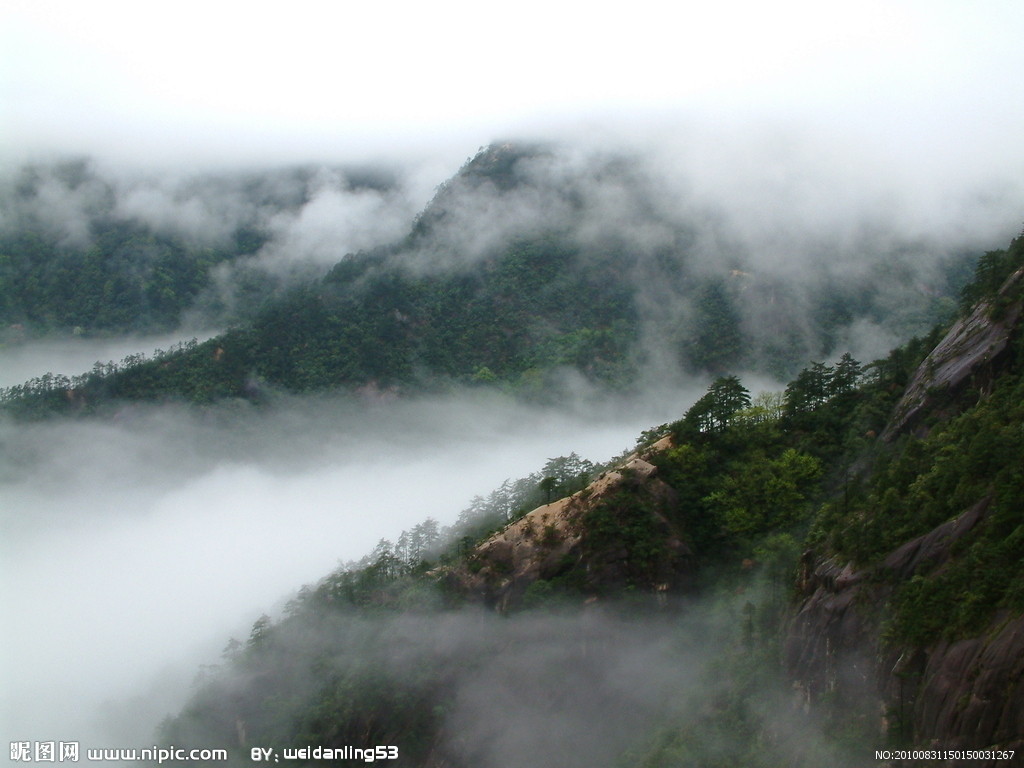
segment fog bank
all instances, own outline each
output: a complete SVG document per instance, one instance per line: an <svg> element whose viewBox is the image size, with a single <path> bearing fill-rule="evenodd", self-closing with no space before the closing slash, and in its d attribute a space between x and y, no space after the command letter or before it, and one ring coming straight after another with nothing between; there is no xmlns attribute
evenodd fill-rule
<svg viewBox="0 0 1024 768"><path fill-rule="evenodd" d="M536 471L551 457L573 452L600 462L630 446L640 430L678 416L693 393L679 392L659 404L609 403L568 413L528 407L489 394L380 404L325 399L292 401L267 412L244 406L195 411L134 407L107 421L61 421L26 425L0 421L0 539L2 543L4 615L17 618L4 624L4 739L75 740L101 747L131 741L145 746L156 721L182 704L187 682L200 664L214 663L230 635L245 636L252 621L305 583L316 581L339 563L366 555L380 538L390 538L430 516L449 524L474 495L485 495L506 480Z"/></svg>

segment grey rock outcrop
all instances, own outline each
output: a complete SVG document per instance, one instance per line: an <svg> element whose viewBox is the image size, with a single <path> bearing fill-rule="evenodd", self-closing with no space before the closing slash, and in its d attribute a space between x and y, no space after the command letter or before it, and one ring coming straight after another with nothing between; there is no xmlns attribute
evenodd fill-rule
<svg viewBox="0 0 1024 768"><path fill-rule="evenodd" d="M993 301L981 302L968 317L956 322L919 368L908 385L881 437L886 442L914 427L923 415L934 409L939 403L966 388L973 386L984 392L991 380L991 376L1005 352L1020 319L1022 309L1020 300L1008 302L996 320L993 316L995 305L1006 300L1019 289L1024 279L1024 267L1008 278Z"/></svg>

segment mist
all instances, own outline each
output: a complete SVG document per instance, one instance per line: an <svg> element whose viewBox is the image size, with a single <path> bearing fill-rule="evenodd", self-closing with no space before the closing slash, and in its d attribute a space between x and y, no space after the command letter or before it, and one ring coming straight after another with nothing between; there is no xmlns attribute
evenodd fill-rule
<svg viewBox="0 0 1024 768"><path fill-rule="evenodd" d="M14 740L79 740L84 744L147 744L158 721L181 706L197 669L216 662L229 637L245 637L257 615L275 611L300 585L316 581L340 563L365 556L381 538L391 538L429 517L450 525L474 495L485 495L506 480L532 473L552 457L575 452L598 462L629 448L640 430L678 415L695 393L677 392L658 403L595 402L570 412L527 407L491 394L377 404L333 399L295 399L266 412L243 406L190 411L173 408L127 408L111 420L23 424L0 422L3 571L4 634L4 736Z"/></svg>
<svg viewBox="0 0 1024 768"><path fill-rule="evenodd" d="M95 162L24 168L0 187L10 203L3 226L42 231L82 248L103 219L127 221L210 248L244 230L262 233L258 250L217 264L193 303L180 312L178 337L190 338L189 328L223 327L249 319L264 300L298 282L314 281L352 252L397 249L390 263L420 275L473 269L521 241L552 236L580 253L574 266L584 274L617 261L615 278L630 286L639 315L644 364L639 377L646 382L679 376L680 351L700 321L699 282L719 280L736 304L748 350L740 365L785 379L813 359L831 359L846 351L868 362L948 316L966 263L982 252L1002 246L1022 229L1024 183L983 165L944 177L915 154L902 156L860 137L819 135L797 126L758 122L719 132L696 120L678 134L614 132L494 145L520 154L509 179L474 175L475 160L464 165L465 173L446 179L437 162L343 167L326 164L158 176ZM837 309L835 327L821 333L822 297L835 297L856 307ZM87 360L69 345L65 374L79 373L103 355ZM3 376L10 385L44 372L22 364ZM779 345L787 347L786 359L776 361Z"/></svg>
<svg viewBox="0 0 1024 768"><path fill-rule="evenodd" d="M211 172L208 168L179 169L167 172L121 165L100 156L65 156L23 165L0 167L0 231L21 228L52 236L61 246L86 249L94 243L96 226L107 221L131 222L157 234L173 236L192 246L224 247L241 227L266 232L269 242L260 262L268 268L278 258L332 265L348 253L390 242L405 234L414 215L429 198L439 169L427 162L400 166L393 162L334 164L324 162L286 166L273 163Z"/></svg>
<svg viewBox="0 0 1024 768"><path fill-rule="evenodd" d="M111 420L0 425L4 613L18 619L5 625L5 733L12 740L72 739L98 746L148 742L157 723L184 703L195 671L217 662L228 638L246 636L254 618L281 605L294 590L429 517L450 524L469 500L571 451L600 462L630 446L641 430L679 417L704 388L702 384L639 394L631 401L580 398L561 410L535 408L481 392L377 404L328 398L282 399L270 411L236 403L206 410L142 407L121 408ZM998 247L1019 230L1024 195L1020 184L967 175L921 201L915 169L855 162L812 136L775 146L756 133L731 138L691 135L687 142L563 144L524 163L520 187L454 186L436 200L446 211L432 248L411 254L416 269L447 271L471 266L516 238L556 230L589 253L624 248L649 265L666 254L707 275L737 270L789 279L799 300L817 289L819 275L856 279L897 253L908 253L909 280L884 285L893 305L929 286L943 258L960 249ZM261 269L286 271L289 263L306 262L323 271L350 251L386 244L403 235L445 175L430 176L421 165L396 172L386 183L359 185L337 169L324 165L247 182L148 177L75 186L45 173L33 208L16 214L35 218L73 244L88 242L91 218L100 210L213 244L232 227L247 223L265 227L272 236L252 261ZM103 361L170 343L181 334L163 337L54 341L3 350L4 385L48 371L73 375ZM642 269L622 276L640 289L655 369L665 335L690 309L672 283ZM467 747L495 766L516 764L579 725L558 720L539 730L518 702L506 702L541 741L514 755L482 735ZM863 360L885 353L902 336L869 318L856 318L837 340ZM478 700L501 676L468 681L455 723L475 735ZM746 302L751 326L767 303ZM804 307L791 303L778 309L796 316ZM231 266L218 277L230 291Z"/></svg>
<svg viewBox="0 0 1024 768"><path fill-rule="evenodd" d="M722 764L769 764L772 758L789 765L863 765L864 755L847 754L801 706L799 697L786 688L771 652L742 643L740 631L765 585L757 576L721 592L663 602L590 600L587 605L552 605L503 616L474 607L434 612L363 612L318 606L316 616L297 611L236 655L235 662L208 671L189 711L178 718L164 735L176 744L224 743L245 754L244 735L250 727L266 734L281 726L265 703L270 693L292 703L288 728L299 728L323 709L356 707L365 743L398 746L398 764L514 768L537 765L601 768L630 764L675 765L715 759ZM764 735L756 746L732 729L751 729ZM424 745L423 712L432 712L433 723ZM328 731L334 747L346 737L337 728Z"/></svg>
<svg viewBox="0 0 1024 768"><path fill-rule="evenodd" d="M850 136L820 136L794 125L751 124L744 130L717 132L695 121L678 135L647 134L568 138L563 142L497 142L464 166L463 171L444 185L416 222L417 239L394 260L416 274L466 271L499 257L519 243L553 238L557 245L576 249L573 267L582 273L609 274L632 290L638 312L646 375L669 376L688 334L700 331L700 285L712 280L733 298L749 356L738 364L788 378L812 359L832 358L846 351L870 361L949 318L961 285L981 252L1002 247L1024 227L1024 185L981 169L942 179L917 156L892 156ZM789 362L775 367L769 361L780 344L792 352ZM834 324L823 333L822 315Z"/></svg>
<svg viewBox="0 0 1024 768"><path fill-rule="evenodd" d="M0 351L0 387L15 386L48 372L57 375L76 376L91 370L96 363L119 362L129 355L141 353L148 355L158 350L165 350L180 342L195 338L200 342L217 334L211 330L183 328L175 332L157 335L132 335L103 338L70 337L35 340L30 343L13 343Z"/></svg>

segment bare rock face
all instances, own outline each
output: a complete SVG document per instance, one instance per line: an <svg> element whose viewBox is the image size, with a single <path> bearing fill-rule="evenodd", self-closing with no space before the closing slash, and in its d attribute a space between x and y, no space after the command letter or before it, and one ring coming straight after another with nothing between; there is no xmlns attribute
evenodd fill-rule
<svg viewBox="0 0 1024 768"><path fill-rule="evenodd" d="M881 437L887 441L912 428L924 414L930 411L943 400L964 389L972 386L984 391L991 379L992 373L1007 348L1011 336L1021 316L1022 309L1020 300L1008 303L997 319L993 318L995 304L1008 299L1024 281L1024 269L1018 269L1002 286L994 302L981 302L968 317L956 323L920 366L906 389Z"/></svg>
<svg viewBox="0 0 1024 768"><path fill-rule="evenodd" d="M675 492L656 477L656 467L645 458L672 445L668 437L653 445L644 455L630 455L617 469L605 473L581 491L535 509L480 544L463 564L444 575L450 587L503 613L520 604L531 585L567 577L583 596L595 596L612 589L632 585L646 591L662 592L685 585L692 571L692 554L682 533L671 521L669 513L675 501ZM613 518L634 498L642 511L632 510L632 514L641 516L651 535L664 545L661 557L639 569L628 541L611 546L600 546L588 528L588 515L600 507Z"/></svg>
<svg viewBox="0 0 1024 768"><path fill-rule="evenodd" d="M939 639L924 648L887 646L881 637L880 610L892 594L892 582L910 578L920 567L939 567L952 556L954 544L984 518L990 502L985 498L957 517L895 549L876 568L859 570L853 566L805 553L799 586L804 597L791 624L785 644L785 663L807 705L821 700L828 694L837 695L857 711L869 713L880 733L895 729L918 745L960 749L1024 749L1024 616L999 616L978 636L953 642ZM972 765L1006 765L1006 761L972 762Z"/></svg>
<svg viewBox="0 0 1024 768"><path fill-rule="evenodd" d="M817 560L812 552L806 552L802 560L798 586L804 597L790 626L784 645L784 662L805 707L818 703L827 695L839 692L845 702L855 711L881 711L877 682L877 658L878 618L874 608L878 600L884 600L888 594L880 594L869 581L870 574L832 559Z"/></svg>
<svg viewBox="0 0 1024 768"><path fill-rule="evenodd" d="M946 744L954 748L971 749L990 746L1019 752L1024 746L1024 616L1012 618L1002 616L980 636L955 642L941 641L924 657L920 687L914 710L919 737L926 743Z"/></svg>

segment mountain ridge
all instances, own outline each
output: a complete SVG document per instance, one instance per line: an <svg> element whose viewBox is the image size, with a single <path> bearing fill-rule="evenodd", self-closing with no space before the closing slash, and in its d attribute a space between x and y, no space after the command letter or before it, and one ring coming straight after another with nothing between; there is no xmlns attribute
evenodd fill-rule
<svg viewBox="0 0 1024 768"><path fill-rule="evenodd" d="M175 743L220 734L215 723L231 712L256 737L284 745L296 736L287 722L305 722L302 738L327 744L403 729L414 746L406 764L436 768L500 763L476 737L495 726L461 708L462 697L513 658L536 691L554 690L558 679L534 680L538 659L520 659L509 643L479 648L466 636L472 671L460 673L433 638L416 651L418 677L413 685L388 675L389 654L409 655L389 639L393 621L461 622L481 608L506 617L510 633L535 614L534 641L550 642L548 631L579 638L558 650L559 664L569 669L607 645L589 630L622 609L624 619L659 642L682 642L686 621L696 621L697 656L713 673L700 687L713 704L683 709L633 738L632 762L665 767L727 753L725 765L865 765L864 746L973 749L993 754L1020 748L1024 725L1023 585L1018 574L1024 525L1019 515L1024 447L1020 440L1021 295L995 289L977 306L1001 305L997 316L971 309L959 322L977 326L1013 318L1004 352L988 359L990 387L927 400L913 429L890 428L893 439L880 439L926 372L946 367L980 375L973 346L941 343L943 333L875 362L867 374L849 357L839 366L812 365L778 395L751 398L735 377L721 377L680 420L644 432L638 448L601 470L573 459L556 460L512 497L499 499L489 523L470 519L441 546L436 527L417 529L400 548L383 541L372 556L305 589L278 623L262 619L225 668L164 731ZM308 663L316 669L362 669L357 651L339 646L336 622L366 626L374 658L383 653L369 690L349 673L323 681L292 677ZM276 715L263 708L261 697L281 686L293 696ZM780 733L814 727L816 744L795 745ZM588 670L601 681L627 661L613 657ZM513 510L514 504L561 487L568 492ZM364 732L358 707L374 706L376 725ZM1006 253L1008 262L1020 260L1024 238L1017 238ZM471 730L459 737L445 722L459 722ZM725 753L715 734L731 734ZM930 491L931 508L914 495ZM955 494L929 489L955 485ZM958 338L957 323L945 337Z"/></svg>
<svg viewBox="0 0 1024 768"><path fill-rule="evenodd" d="M219 337L152 361L140 356L76 378L70 387L40 377L3 396L18 412L89 412L122 402L175 400L204 404L237 397L259 403L278 392L355 391L365 387L416 391L493 382L530 397L557 390L568 376L611 390L635 386L643 376L719 375L741 370L787 379L811 359L829 358L855 329L900 336L929 327L952 308L964 259L928 257L931 288L915 288L916 252L899 243L864 244L869 263L855 269L825 260L793 279L780 265L756 264L759 254L727 238L722 220L661 194L642 165L618 156L577 157L559 148L508 143L484 149L438 190L404 238L341 258L322 278L288 280L235 267L237 299L247 297L248 314Z"/></svg>

